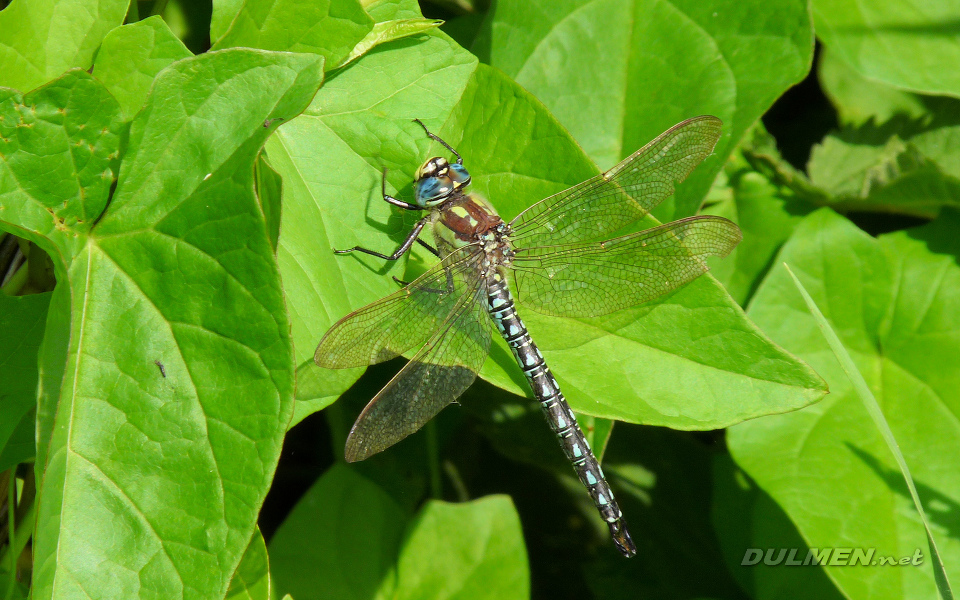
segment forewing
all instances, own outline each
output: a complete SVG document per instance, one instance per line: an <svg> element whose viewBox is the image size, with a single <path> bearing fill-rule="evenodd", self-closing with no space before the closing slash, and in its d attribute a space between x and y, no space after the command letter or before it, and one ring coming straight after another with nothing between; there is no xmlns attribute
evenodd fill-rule
<svg viewBox="0 0 960 600"><path fill-rule="evenodd" d="M490 341L490 329L482 299L484 286L478 284L469 294L462 294L455 308L441 328L437 330L420 351L367 405L353 426L346 442L345 457L349 463L362 460L387 448L416 431L464 392L474 380L488 353Z"/></svg>
<svg viewBox="0 0 960 600"><path fill-rule="evenodd" d="M512 262L521 303L545 314L572 317L598 316L654 299L689 282L707 270L706 256L725 256L735 247L742 237L738 226L723 217L695 216L607 241L518 250Z"/></svg>
<svg viewBox="0 0 960 600"><path fill-rule="evenodd" d="M481 255L476 246L467 246L449 254L420 277L396 292L343 317L324 335L315 352L315 363L324 368L343 368L365 366L392 359L413 348L423 345L437 329L443 325L465 294L476 290L478 274L477 266Z"/></svg>
<svg viewBox="0 0 960 600"><path fill-rule="evenodd" d="M640 219L674 192L675 185L684 180L695 167L711 153L720 136L722 123L715 116L699 116L676 125L606 172L532 205L511 222L513 243L520 248L571 243L603 238Z"/></svg>

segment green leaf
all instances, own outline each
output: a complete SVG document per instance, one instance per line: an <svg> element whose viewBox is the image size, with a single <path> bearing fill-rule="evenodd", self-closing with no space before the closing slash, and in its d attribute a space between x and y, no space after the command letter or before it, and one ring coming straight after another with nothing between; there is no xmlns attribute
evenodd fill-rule
<svg viewBox="0 0 960 600"><path fill-rule="evenodd" d="M913 124L899 117L881 125L870 123L829 135L819 144L814 146L808 166L809 176L793 167L781 157L771 136L759 127L755 128L749 141L742 148L743 155L751 166L791 195L814 206L828 205L843 211L876 211L927 217L934 217L943 206L956 206L960 187L960 163L955 150L960 147L960 123L948 124L936 118L929 125ZM900 134L910 137L905 142Z"/></svg>
<svg viewBox="0 0 960 600"><path fill-rule="evenodd" d="M894 457L926 532L932 567L940 596L946 600L952 599L953 595L944 568L937 545L908 467L905 462L898 444L876 400L863 377L854 364L849 354L807 291L787 265L784 265L825 338L829 347L840 364L856 393Z"/></svg>
<svg viewBox="0 0 960 600"><path fill-rule="evenodd" d="M105 37L94 64L94 74L120 103L124 117L128 121L142 107L156 75L164 68L176 61L193 55L172 32L162 18L154 16L141 21L114 29Z"/></svg>
<svg viewBox="0 0 960 600"><path fill-rule="evenodd" d="M490 496L460 505L431 501L412 522L385 491L343 464L335 465L311 487L277 531L270 544L272 570L280 593L290 593L299 600L334 597L343 599L390 598L526 598L529 594L529 578L519 519L508 497Z"/></svg>
<svg viewBox="0 0 960 600"><path fill-rule="evenodd" d="M246 0L226 32L212 46L213 50L234 47L248 47L280 51L316 53L324 57L327 70L335 68L348 56L356 45L373 29L374 23L357 0Z"/></svg>
<svg viewBox="0 0 960 600"><path fill-rule="evenodd" d="M51 294L37 294L19 297L12 297L0 292L0 381L4 382L0 388L0 471L6 471L18 463L27 461L35 457L35 443L34 439L38 353Z"/></svg>
<svg viewBox="0 0 960 600"><path fill-rule="evenodd" d="M454 504L434 500L427 503L409 528L397 562L396 583L393 597L399 600L429 597L441 599L528 599L530 594L529 570L519 517L508 496L487 496L470 502Z"/></svg>
<svg viewBox="0 0 960 600"><path fill-rule="evenodd" d="M0 85L27 91L56 78L71 68L89 69L102 40L110 30L122 24L130 0L15 0L0 13Z"/></svg>
<svg viewBox="0 0 960 600"><path fill-rule="evenodd" d="M376 22L381 23L395 20L418 19L423 17L419 4L417 0L361 0L364 7L367 12Z"/></svg>
<svg viewBox="0 0 960 600"><path fill-rule="evenodd" d="M36 118L28 136L3 130L3 138L20 146L3 150L0 226L36 241L53 256L59 282L51 300L41 358L38 422L38 495L33 597L135 597L145 590L160 597L222 597L253 531L259 507L269 487L293 404L292 352L279 277L262 211L253 191L254 158L270 131L263 122L274 117L291 118L311 100L322 78L322 61L317 56L234 50L179 61L158 74L145 107L131 123L115 193L103 212L119 145L120 107L100 83L78 70L22 99L5 92L0 114ZM3 119L0 127L17 127L17 118ZM80 173L54 159L77 165Z"/></svg>
<svg viewBox="0 0 960 600"><path fill-rule="evenodd" d="M255 528L253 535L230 583L225 600L272 600L272 585L266 544L259 528Z"/></svg>
<svg viewBox="0 0 960 600"><path fill-rule="evenodd" d="M949 534L960 526L960 515L946 507L960 502L960 479L943 474L960 472L960 428L953 416L960 410L960 374L953 359L960 351L958 239L956 233L960 218L950 210L930 225L873 239L828 209L821 209L804 219L777 259L792 265L865 376L903 450L938 537L945 540L941 555L953 580L960 576L960 544ZM736 462L784 509L810 547L875 549L877 556L912 557L917 549L926 549L926 535L916 519L908 491L884 442L816 326L786 273L776 268L762 285L751 304L749 315L776 340L806 360L827 379L832 393L823 402L796 412L743 423L729 430L728 441ZM909 569L824 567L843 594L855 598L868 593L879 598L929 598L937 593L928 555L922 567Z"/></svg>
<svg viewBox="0 0 960 600"><path fill-rule="evenodd" d="M943 205L960 205L960 179L945 172L934 162L925 157L913 143L903 141L895 135L882 142L877 141L874 132L868 131L846 131L836 135L827 136L821 144L814 146L808 167L811 183L832 197L831 204L842 210L867 210L899 213L925 217L934 217Z"/></svg>
<svg viewBox="0 0 960 600"><path fill-rule="evenodd" d="M820 80L825 92L838 111L841 120L852 126L860 137L868 136L873 145L881 145L893 134L910 143L926 159L935 163L940 172L955 179L960 179L960 100L955 98L928 96L903 91L890 86L867 80L837 58L835 53L824 51L820 61Z"/></svg>
<svg viewBox="0 0 960 600"><path fill-rule="evenodd" d="M362 370L329 371L316 366L313 361L314 350L327 329L342 316L397 289L389 275L402 276L402 271L370 256L334 256L333 249L361 246L392 251L413 221L406 221L379 196L382 168L389 168L388 182L409 192L413 176L427 150L427 140L412 118L420 118L431 124L445 120L462 92L477 60L440 33L427 33L422 41L407 39L384 45L342 70L322 88L305 114L282 126L265 146L272 165L283 178L284 196L278 257L291 320L297 367L297 407L293 423L331 403L360 376Z"/></svg>
<svg viewBox="0 0 960 600"><path fill-rule="evenodd" d="M702 213L723 216L737 223L744 233L742 242L725 258L709 257L708 262L712 274L741 306L745 306L768 271L778 250L790 236L802 217L816 208L796 195L789 187L775 185L762 175L751 169L739 168L730 174L729 186L730 198L706 207Z"/></svg>
<svg viewBox="0 0 960 600"><path fill-rule="evenodd" d="M957 100L951 98L924 96L866 78L838 57L838 53L825 47L820 55L818 66L818 76L821 87L836 109L841 123L853 126L861 125L871 120L877 123L885 123L898 116L917 120L927 117L931 109L936 110L941 105L952 106L956 110Z"/></svg>
<svg viewBox="0 0 960 600"><path fill-rule="evenodd" d="M211 43L215 43L221 39L228 30L232 22L237 16L244 4L246 0L212 0L212 10L210 28L210 39Z"/></svg>
<svg viewBox="0 0 960 600"><path fill-rule="evenodd" d="M0 170L4 177L0 191L0 220L39 234L46 239L36 242L49 253L58 254L68 262L84 241L75 234L88 232L107 204L109 192L116 175L120 131L122 127L117 102L102 85L85 72L75 70L36 91L21 95L15 90L0 88L0 154L4 157ZM47 238L59 246L53 251Z"/></svg>
<svg viewBox="0 0 960 600"><path fill-rule="evenodd" d="M661 301L618 312L602 318L576 320L548 317L527 309L521 313L571 405L579 412L599 417L687 429L712 429L755 416L796 408L817 400L823 393L822 383L812 371L772 344L743 315L719 285L709 277L703 277ZM472 173L474 190L491 200L503 218L509 219L534 202L596 174L596 170L559 125L536 101L498 71L481 66L440 136L460 151ZM529 394L517 363L501 338L495 336L490 358L480 372L484 378L515 393ZM598 381L596 373L608 375Z"/></svg>
<svg viewBox="0 0 960 600"><path fill-rule="evenodd" d="M290 593L299 600L334 598L345 600L374 598L378 591L395 580L396 559L407 518L401 509L381 488L341 463L333 466L303 496L274 535L269 545L272 572L279 593Z"/></svg>
<svg viewBox="0 0 960 600"><path fill-rule="evenodd" d="M676 0L665 2L595 0L531 1L499 4L472 48L536 96L569 131L601 169L608 168L672 125L699 114L714 114L725 122L724 134L715 151L678 191L676 199L655 214L668 220L693 214L726 158L747 129L790 86L802 80L811 67L813 35L806 3L798 0L753 0L735 3Z"/></svg>
<svg viewBox="0 0 960 600"><path fill-rule="evenodd" d="M837 57L867 79L916 92L960 97L960 74L952 67L960 61L960 44L954 27L960 16L960 7L952 0L878 0L866 3L855 0L813 0L813 13L818 36Z"/></svg>
<svg viewBox="0 0 960 600"><path fill-rule="evenodd" d="M376 23L373 28L354 48L350 53L337 67L342 67L370 51L374 46L405 37L425 32L442 24L440 20L417 18L380 22Z"/></svg>
<svg viewBox="0 0 960 600"><path fill-rule="evenodd" d="M430 77L410 91L410 75L392 70L393 65L411 63L415 82L422 64L385 51L368 56L327 83L304 118L281 129L278 137L288 158L279 157L280 149L271 144L266 148L290 191L303 190L302 201L293 198L285 209L280 261L292 314L298 365L311 360L315 344L337 318L395 289L384 261L367 256L335 256L321 249L359 246L389 252L403 239L412 222L389 217L392 211L379 197L379 172L388 167L388 192L410 198L414 170L428 155L424 134L405 119L419 114L426 124L460 150L473 176L473 187L492 201L506 220L534 202L597 174L596 169L540 104L498 71L481 65L462 93L451 82L443 100L460 97L456 107L440 104L422 89L439 89ZM525 310L522 314L573 407L586 415L690 429L716 428L764 414L792 410L816 400L824 393L821 381L807 367L772 344L745 317L717 283L706 276L660 302L589 320L557 319ZM529 394L521 373L505 344L497 338L481 376L515 393ZM382 89L358 85L351 74L355 68L368 81L386 80ZM432 37L421 46L408 42L411 54L445 43ZM415 260L403 279L409 280L420 268ZM431 60L443 65L443 54L430 53ZM458 76L459 87L470 68L469 62ZM594 376L597 371L611 374L600 382ZM345 387L353 378L338 374Z"/></svg>

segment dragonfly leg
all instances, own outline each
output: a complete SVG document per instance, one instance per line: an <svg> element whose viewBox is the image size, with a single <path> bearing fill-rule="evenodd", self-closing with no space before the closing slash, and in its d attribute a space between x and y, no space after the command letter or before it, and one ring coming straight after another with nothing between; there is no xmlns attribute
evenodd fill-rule
<svg viewBox="0 0 960 600"><path fill-rule="evenodd" d="M416 240L416 242L433 254L438 258L442 258L438 250L432 246L428 244L418 237Z"/></svg>
<svg viewBox="0 0 960 600"><path fill-rule="evenodd" d="M440 258L440 254L438 250L432 246L428 244L418 237L415 241L437 257ZM393 280L401 286L405 286L410 283L400 279L393 275ZM443 293L443 290L434 290L429 288L425 288L429 291L435 291L438 293ZM448 288L452 287L452 283L449 280L449 275L448 277Z"/></svg>
<svg viewBox="0 0 960 600"><path fill-rule="evenodd" d="M356 251L372 255L385 260L397 260L410 249L415 241L417 241L419 235L428 221L429 217L425 217L416 224L407 237L394 253L389 256L381 253L358 246L349 249L341 250L333 250L337 254L346 254Z"/></svg>
<svg viewBox="0 0 960 600"><path fill-rule="evenodd" d="M448 286L448 290L426 287L422 287L417 290L422 291L430 293L443 294L452 292L452 288ZM393 276L392 278L396 283L402 287L406 286L410 283Z"/></svg>
<svg viewBox="0 0 960 600"><path fill-rule="evenodd" d="M418 290L441 295L455 292L454 291L454 286L452 274L448 268L445 268L446 284L446 289L442 289L427 287L422 287ZM410 284L402 280L393 275L393 280L402 287Z"/></svg>
<svg viewBox="0 0 960 600"><path fill-rule="evenodd" d="M454 285L452 273L448 267L444 269L446 280L446 289L441 289L425 287L419 288L422 291L438 294L448 294L454 292ZM409 282L401 280L395 276L393 276L393 280L401 286L409 285ZM436 253L439 258L439 253L434 249L418 239L417 241L435 253Z"/></svg>
<svg viewBox="0 0 960 600"><path fill-rule="evenodd" d="M382 180L381 184L382 196L385 201L393 205L409 210L423 210L423 208L415 204L404 201L388 195L386 192L386 178L388 170L385 167L382 172Z"/></svg>
<svg viewBox="0 0 960 600"><path fill-rule="evenodd" d="M457 163L463 165L463 160L460 154L446 142L436 135L430 132L424 124L418 119L413 120L422 127L426 133L428 137L438 142L452 153L457 157Z"/></svg>

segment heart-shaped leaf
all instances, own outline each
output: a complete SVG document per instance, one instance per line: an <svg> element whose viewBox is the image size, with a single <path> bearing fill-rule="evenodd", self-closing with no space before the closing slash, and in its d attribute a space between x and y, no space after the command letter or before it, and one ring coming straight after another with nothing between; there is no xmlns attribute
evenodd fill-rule
<svg viewBox="0 0 960 600"><path fill-rule="evenodd" d="M307 105L322 79L322 60L315 56L234 49L181 61L158 74L145 107L132 123L120 155L121 108L100 82L79 70L23 97L9 89L0 93L0 138L5 159L0 165L0 227L37 242L54 258L58 284L51 300L40 362L37 470L39 484L33 598L67 597L94 588L100 598L130 598L149 590L163 597L222 597L254 527L258 509L269 486L293 403L292 351L279 276L263 213L253 190L254 158L271 130L263 125L274 117L291 118ZM115 192L108 198L117 163L121 169Z"/></svg>

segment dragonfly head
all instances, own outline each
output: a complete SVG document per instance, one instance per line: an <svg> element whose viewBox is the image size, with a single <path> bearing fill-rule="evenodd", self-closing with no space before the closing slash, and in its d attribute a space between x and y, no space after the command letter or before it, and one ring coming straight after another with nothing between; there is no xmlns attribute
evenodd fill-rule
<svg viewBox="0 0 960 600"><path fill-rule="evenodd" d="M415 197L416 204L424 208L430 208L438 205L447 200L456 191L470 183L471 177L464 167L458 163L450 163L442 157L434 157L425 162L418 170Z"/></svg>

